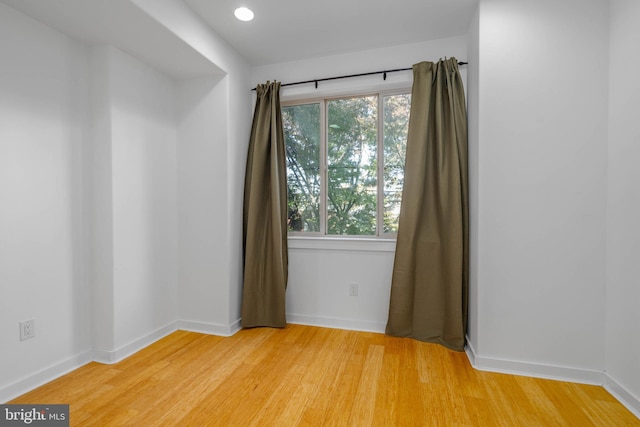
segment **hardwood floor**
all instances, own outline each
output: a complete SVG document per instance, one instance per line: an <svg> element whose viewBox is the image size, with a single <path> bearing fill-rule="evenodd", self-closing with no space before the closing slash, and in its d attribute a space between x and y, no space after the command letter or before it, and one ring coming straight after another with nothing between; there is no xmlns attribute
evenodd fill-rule
<svg viewBox="0 0 640 427"><path fill-rule="evenodd" d="M476 371L470 365L464 353L455 353L437 345L376 334L294 325L282 330L262 328L243 330L228 338L178 331L117 364L90 363L9 403L70 403L71 425L90 426L368 426L640 426L640 421L601 387Z"/></svg>

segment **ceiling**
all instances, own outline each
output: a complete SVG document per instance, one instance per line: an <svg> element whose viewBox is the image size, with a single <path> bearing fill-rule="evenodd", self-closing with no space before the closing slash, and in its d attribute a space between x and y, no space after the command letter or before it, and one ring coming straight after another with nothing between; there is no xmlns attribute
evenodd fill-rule
<svg viewBox="0 0 640 427"><path fill-rule="evenodd" d="M129 53L168 75L178 79L189 78L220 73L220 69L164 27L129 0L0 0L0 1L61 32L90 45L112 45Z"/></svg>
<svg viewBox="0 0 640 427"><path fill-rule="evenodd" d="M304 0L184 0L189 6L208 22L211 27L253 65L261 65L329 55L436 39L466 34L478 0L322 0L318 1ZM233 11L240 6L247 6L255 12L255 19L250 22L240 22L233 17Z"/></svg>
<svg viewBox="0 0 640 427"><path fill-rule="evenodd" d="M183 1L252 65L262 65L430 40L466 34L478 0L196 0L175 0ZM128 0L0 0L12 7L79 40L91 44L111 44L134 55L174 77L181 78L212 73L212 64ZM247 6L255 12L255 19L250 22L242 22L235 19L233 12L238 6Z"/></svg>

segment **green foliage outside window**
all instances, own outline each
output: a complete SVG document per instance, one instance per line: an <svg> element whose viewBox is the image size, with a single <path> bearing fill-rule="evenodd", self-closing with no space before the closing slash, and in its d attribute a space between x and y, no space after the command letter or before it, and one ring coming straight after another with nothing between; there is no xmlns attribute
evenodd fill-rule
<svg viewBox="0 0 640 427"><path fill-rule="evenodd" d="M384 115L383 124L384 128L383 137L384 161L384 233L397 233L398 221L402 196L408 126L411 98L411 94L403 94L383 97Z"/></svg>
<svg viewBox="0 0 640 427"><path fill-rule="evenodd" d="M351 99L332 100L328 102L328 129L327 148L328 184L327 235L376 235L377 185L377 97L360 97Z"/></svg>
<svg viewBox="0 0 640 427"><path fill-rule="evenodd" d="M410 94L382 96L383 116L378 115L378 95L329 100L283 107L283 119L286 143L289 223L289 231L318 233L321 229L323 210L326 210L326 234L372 236L396 232L402 193L407 132L410 102ZM383 155L382 173L379 177L378 164L380 151ZM321 195L321 181L326 178L326 198ZM326 124L321 123L321 108L326 107ZM321 126L326 128L326 142L321 141ZM382 230L378 230L378 215L382 216ZM326 164L326 176L321 171L322 163ZM379 138L380 119L383 135Z"/></svg>
<svg viewBox="0 0 640 427"><path fill-rule="evenodd" d="M288 218L289 231L320 232L320 104L306 104L287 107L282 108L287 162Z"/></svg>

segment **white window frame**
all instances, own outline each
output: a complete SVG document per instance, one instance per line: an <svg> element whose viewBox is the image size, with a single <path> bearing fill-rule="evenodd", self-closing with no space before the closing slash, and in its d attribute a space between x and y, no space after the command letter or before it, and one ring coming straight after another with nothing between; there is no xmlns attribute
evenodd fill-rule
<svg viewBox="0 0 640 427"><path fill-rule="evenodd" d="M399 88L339 94L330 96L308 97L296 99L288 99L281 102L282 107L311 104L320 104L320 110L320 189L320 232L294 231L288 231L288 238L301 241L308 239L334 241L347 241L358 240L365 243L376 241L395 241L397 233L384 232L384 116L384 97L396 95L411 95L411 87L403 87ZM327 234L328 208L328 149L327 144L328 126L327 115L328 101L369 96L377 96L377 156L378 161L377 168L377 208L376 227L377 235L333 235ZM334 248L330 244L326 249Z"/></svg>

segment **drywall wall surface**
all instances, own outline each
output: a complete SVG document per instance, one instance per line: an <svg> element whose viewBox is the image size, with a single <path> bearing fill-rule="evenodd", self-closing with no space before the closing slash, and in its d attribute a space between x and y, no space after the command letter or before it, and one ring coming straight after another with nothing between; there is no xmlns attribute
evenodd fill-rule
<svg viewBox="0 0 640 427"><path fill-rule="evenodd" d="M461 61L466 61L467 51L466 37L461 36L391 47L368 50L346 54L254 67L252 74L252 84L275 80L286 83L377 71L406 68L411 68L413 64L423 61L436 61L441 58L454 57ZM315 88L314 83L282 88L281 94L282 100L309 98L316 96L338 95L390 88L411 87L413 75L410 70L387 74L387 79L383 81L383 75L377 75L322 82ZM460 67L462 76L466 81L466 68Z"/></svg>
<svg viewBox="0 0 640 427"><path fill-rule="evenodd" d="M482 358L517 362L534 366L569 367L587 372L602 372L604 364L605 227L608 84L608 10L606 1L567 1L481 0L480 5L479 52L479 155L477 228L479 233L477 283L478 342L476 350Z"/></svg>
<svg viewBox="0 0 640 427"><path fill-rule="evenodd" d="M216 205L216 220L226 219L215 225L218 231L197 238L181 236L181 247L192 254L199 247L206 247L222 254L219 261L226 266L221 269L194 265L185 255L181 258L185 264L180 270L190 278L187 286L192 286L197 277L216 289L209 289L206 293L219 295L206 317L223 317L225 326L240 323L240 298L242 286L242 251L241 220L244 166L251 122L250 109L251 92L248 77L250 68L244 59L183 2L172 0L134 0L135 4L163 25L199 53L210 60L219 70L219 74L208 76L203 79L218 80L222 83L207 102L211 119L200 123L209 129L203 132L212 136L211 146L202 142L202 137L193 134L194 121L188 118L191 113L185 114L186 119L180 125L181 139L187 138L188 151L179 156L182 167L190 162L189 157L198 164L197 155L208 158L210 147L217 147L212 165L216 168L224 168L224 172L205 172L200 168L191 172L217 175L216 191L202 196L199 202L189 194L191 190L183 185L192 178L180 179L179 192L189 198L194 209L207 212L211 206ZM204 80L193 79L184 83L181 101L183 107L188 109L191 96L189 86L197 86ZM188 318L202 318L204 310L194 307L195 312L191 315L183 300L182 310ZM194 228L197 224L181 224L182 229ZM224 314L218 309L220 305L227 307ZM201 143L188 141L193 136ZM205 270L210 271L206 278L202 275ZM215 124L215 132L211 132L211 124ZM217 234L223 231L227 234L223 237ZM205 223L199 222L200 226L209 227ZM198 155L198 149L205 150ZM217 299L224 295L223 301Z"/></svg>
<svg viewBox="0 0 640 427"><path fill-rule="evenodd" d="M129 55L115 48L110 48L112 176L113 194L114 301L115 343L116 348L127 344L176 320L177 242L177 184L175 106L175 89L173 81Z"/></svg>
<svg viewBox="0 0 640 427"><path fill-rule="evenodd" d="M479 256L478 250L479 246L478 212L480 201L478 196L480 157L479 134L479 66L480 59L479 50L479 12L477 9L469 26L468 39L467 91L468 131L469 181L469 203L470 211L469 218L470 224L469 243L470 247L469 274L469 296L467 334L468 342L473 348L477 348L479 338L478 333L478 288L479 266L478 262Z"/></svg>
<svg viewBox="0 0 640 427"><path fill-rule="evenodd" d="M92 344L94 348L106 350L114 348L114 314L113 261L114 257L113 238L113 174L111 124L112 120L111 108L110 47L100 46L90 50L90 131L86 147L84 168L86 177L84 183L86 198L87 228L87 253L90 261L87 266L89 271L88 280L92 290L91 318Z"/></svg>
<svg viewBox="0 0 640 427"><path fill-rule="evenodd" d="M0 148L0 389L25 377L75 357L90 350L90 293L85 280L85 263L83 234L82 149L85 139L85 112L88 107L87 70L88 64L86 47L14 10L0 3ZM35 338L20 342L18 322L35 319Z"/></svg>
<svg viewBox="0 0 640 427"><path fill-rule="evenodd" d="M640 285L636 268L640 263L640 189L637 184L640 180L640 169L637 162L640 157L640 130L638 126L640 86L636 72L640 64L640 54L637 48L637 42L640 38L640 29L637 24L640 14L640 3L632 0L616 0L611 2L610 24L609 139L608 164L607 239L606 347L605 366L607 375L627 392L635 397L636 414L640 414L640 327L640 312L637 305L640 300Z"/></svg>
<svg viewBox="0 0 640 427"><path fill-rule="evenodd" d="M229 311L228 297L229 257L227 234L227 211L226 207L228 171L227 158L227 126L228 114L226 110L227 80L214 77L180 82L178 89L178 183L179 255L180 259L179 276L179 313L180 319L218 325L226 325Z"/></svg>

